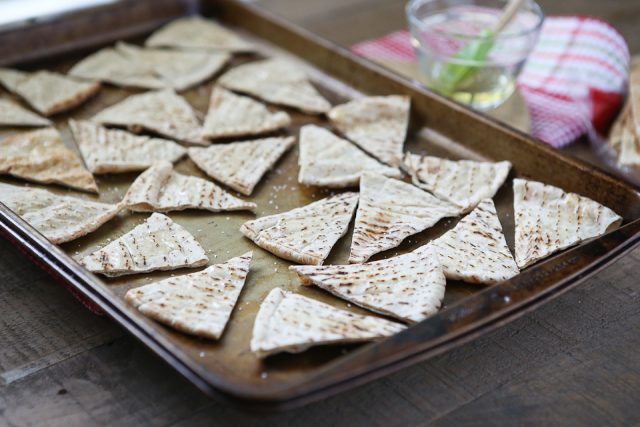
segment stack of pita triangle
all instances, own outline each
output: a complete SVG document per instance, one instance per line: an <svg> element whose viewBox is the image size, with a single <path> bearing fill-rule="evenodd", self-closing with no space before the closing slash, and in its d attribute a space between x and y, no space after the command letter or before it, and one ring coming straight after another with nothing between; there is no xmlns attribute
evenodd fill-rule
<svg viewBox="0 0 640 427"><path fill-rule="evenodd" d="M201 83L214 75L229 61L231 55L221 52L217 53L143 48L130 44L119 42L115 48L105 48L87 57L78 63L69 71L70 75L81 78L101 81L124 87L137 87L151 89L173 88L178 91L182 91Z"/></svg>
<svg viewBox="0 0 640 427"><path fill-rule="evenodd" d="M268 102L295 108L308 113L317 114L328 112L331 107L330 103L319 94L310 82L306 74L299 67L288 60L277 58L252 62L238 66L228 71L219 78L219 84L229 89L251 95L262 99Z"/></svg>
<svg viewBox="0 0 640 427"><path fill-rule="evenodd" d="M433 248L438 256L445 275L449 279L481 284L493 284L511 278L520 273L507 245L493 201L489 199L483 199L472 212L465 217L451 230L427 245Z"/></svg>
<svg viewBox="0 0 640 427"><path fill-rule="evenodd" d="M169 270L187 267L198 267L208 264L208 259L203 248L188 231L163 214L154 213L144 222L126 234L108 244L104 247L86 256L79 262L90 271L112 277L129 274L144 273L159 270Z"/></svg>
<svg viewBox="0 0 640 427"><path fill-rule="evenodd" d="M631 113L636 133L640 133L640 59L637 55L632 58L629 80L629 98L631 105Z"/></svg>
<svg viewBox="0 0 640 427"><path fill-rule="evenodd" d="M430 247L422 250L387 259L359 265L293 266L289 268L298 274L305 284L313 284L341 298L372 311L397 318L403 321L412 323L421 321L437 312L441 306L445 292L446 281L436 255Z"/></svg>
<svg viewBox="0 0 640 427"><path fill-rule="evenodd" d="M188 148L188 154L192 161L208 175L235 190L245 195L250 195L257 184L266 172L271 169L281 156L294 145L295 141L294 137L275 137L249 141L224 144L216 144L206 148Z"/></svg>
<svg viewBox="0 0 640 427"><path fill-rule="evenodd" d="M284 352L296 353L304 351L311 347L320 345L353 343L377 340L396 334L404 329L404 325L372 316L364 316L338 309L316 300L275 287L268 295L261 305L255 321L250 345L251 349L258 357L263 358L269 355Z"/></svg>
<svg viewBox="0 0 640 427"><path fill-rule="evenodd" d="M240 231L259 246L282 258L304 264L322 264L335 244L346 232L358 200L358 193L348 192L326 198L287 212L263 217L245 223L241 226Z"/></svg>
<svg viewBox="0 0 640 427"><path fill-rule="evenodd" d="M49 120L38 115L24 108L18 104L7 99L0 99L0 126L17 126L32 127L47 126L51 124Z"/></svg>
<svg viewBox="0 0 640 427"><path fill-rule="evenodd" d="M420 232L435 225L441 218L457 216L460 212L460 208L437 198L426 192L419 189L414 186L395 179L386 178L382 175L364 172L360 182L360 200L356 215L354 231L349 259L350 263L361 263L367 261L372 255L398 246L406 237Z"/></svg>
<svg viewBox="0 0 640 427"><path fill-rule="evenodd" d="M70 110L80 105L97 93L100 89L99 83L93 82L81 82L61 74L44 71L29 73L8 69L0 68L0 83L8 90L18 95L36 110L46 116Z"/></svg>
<svg viewBox="0 0 640 427"><path fill-rule="evenodd" d="M255 50L253 46L220 25L213 21L205 19L199 16L193 16L180 19L174 21L161 28L152 34L146 41L146 46L151 47L169 47L183 49L191 49L218 50L232 52L250 52Z"/></svg>
<svg viewBox="0 0 640 427"><path fill-rule="evenodd" d="M584 240L599 236L620 225L622 218L610 209L586 197L573 193L567 193L559 188L538 182L521 179L515 179L513 183L514 199L515 231L515 248L516 262L520 268L524 268L558 251L574 245Z"/></svg>
<svg viewBox="0 0 640 427"><path fill-rule="evenodd" d="M410 175L415 185L432 193L442 199L458 206L465 212L469 212L482 200L486 198L492 198L505 181L512 165L509 161L503 161L495 163L489 162L481 162L466 160L454 161L437 157L421 156L409 153L405 156L404 163L405 168Z"/></svg>
<svg viewBox="0 0 640 427"><path fill-rule="evenodd" d="M51 183L58 184L83 191L98 192L97 186L91 173L85 169L79 156L65 146L58 131L54 128L46 128L44 129L16 134L0 141L0 174L9 174L19 178L46 184Z"/></svg>
<svg viewBox="0 0 640 427"><path fill-rule="evenodd" d="M332 124L341 132L363 149L385 163L394 166L400 166L402 162L403 148L409 121L410 103L410 98L406 96L391 95L393 96L367 97L355 100L335 107L329 112L328 116Z"/></svg>
<svg viewBox="0 0 640 427"><path fill-rule="evenodd" d="M613 149L616 159L618 165L624 168L631 168L633 173L640 170L640 59L633 57L631 64L629 79L629 91L626 103L613 126L609 138L609 143Z"/></svg>
<svg viewBox="0 0 640 427"><path fill-rule="evenodd" d="M361 176L364 171L369 171L392 177L400 178L402 174L399 169L382 164L359 149L354 145L347 141L338 137L328 130L315 125L305 125L300 131L299 175L298 180L301 184L341 188L358 185Z"/></svg>
<svg viewBox="0 0 640 427"><path fill-rule="evenodd" d="M617 120L613 126L609 138L609 143L615 152L618 165L631 168L640 168L640 135L636 129L631 106L631 102L627 101Z"/></svg>
<svg viewBox="0 0 640 427"><path fill-rule="evenodd" d="M0 183L0 201L31 225L53 243L58 244L76 239L92 232L117 215L122 205L105 204L68 196L61 196L46 190L9 185Z"/></svg>
<svg viewBox="0 0 640 427"><path fill-rule="evenodd" d="M159 90L131 96L116 104L106 108L93 117L92 121L102 124L124 126L137 133L143 130L147 130L176 140L194 144L208 145L201 137L201 127L195 112L186 100L171 90Z"/></svg>
<svg viewBox="0 0 640 427"><path fill-rule="evenodd" d="M128 209L141 212L156 211L164 212L188 209L205 209L213 212L245 210L255 210L255 203L246 202L233 196L213 183L204 179L180 174L174 171L171 162L159 162L142 173L134 182L126 193L123 203Z"/></svg>
<svg viewBox="0 0 640 427"><path fill-rule="evenodd" d="M202 134L203 138L211 139L251 135L257 135L274 131L290 125L291 120L288 114L282 111L270 112L265 105L249 97L237 95L220 87L216 86L212 91L209 108L203 127Z"/></svg>
<svg viewBox="0 0 640 427"><path fill-rule="evenodd" d="M126 301L133 305L143 314L168 326L185 333L211 339L220 339L244 285L249 269L253 252L248 252L241 256L233 258L225 263L213 265L202 271L170 278L144 286L129 290L125 296Z"/></svg>
<svg viewBox="0 0 640 427"><path fill-rule="evenodd" d="M125 131L116 129L108 129L89 121L80 121L70 120L69 125L74 139L78 146L88 168L93 174L120 173L143 170L155 163L161 161L176 162L186 154L186 149L173 141L145 136L135 135Z"/></svg>

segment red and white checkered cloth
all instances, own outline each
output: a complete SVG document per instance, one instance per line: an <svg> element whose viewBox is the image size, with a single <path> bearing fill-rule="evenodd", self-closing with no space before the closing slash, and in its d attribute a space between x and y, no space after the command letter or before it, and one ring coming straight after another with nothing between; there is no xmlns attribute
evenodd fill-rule
<svg viewBox="0 0 640 427"><path fill-rule="evenodd" d="M561 147L586 134L592 136L594 131L605 133L626 92L630 59L628 48L622 36L611 25L597 19L586 17L548 17L544 23L540 37L518 79L518 87L524 97L530 111L533 135L556 147ZM353 51L369 58L411 63L416 61L408 31L398 31L376 39L351 46Z"/></svg>

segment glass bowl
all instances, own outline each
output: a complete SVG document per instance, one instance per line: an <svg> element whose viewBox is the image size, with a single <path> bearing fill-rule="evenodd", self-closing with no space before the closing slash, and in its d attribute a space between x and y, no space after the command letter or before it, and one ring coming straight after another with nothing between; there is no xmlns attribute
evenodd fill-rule
<svg viewBox="0 0 640 427"><path fill-rule="evenodd" d="M507 0L412 0L407 4L406 11L413 46L417 56L420 78L426 86L448 97L477 109L495 108L504 102L515 90L517 78L528 56L536 44L545 17L538 4L531 0L527 0L505 28L496 35L491 32L492 27L497 23Z"/></svg>

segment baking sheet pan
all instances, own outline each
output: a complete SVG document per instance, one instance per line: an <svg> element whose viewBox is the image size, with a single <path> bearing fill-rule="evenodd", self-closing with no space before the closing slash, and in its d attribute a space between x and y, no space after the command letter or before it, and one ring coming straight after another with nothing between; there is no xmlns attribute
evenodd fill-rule
<svg viewBox="0 0 640 427"><path fill-rule="evenodd" d="M128 289L194 270L182 270L112 279L97 277L83 270L73 259L101 247L144 221L148 214L122 215L90 235L56 248L4 207L0 205L0 229L3 235L54 275L83 294L207 394L268 408L287 408L339 392L434 355L495 328L569 289L638 244L640 198L633 188L590 165L569 158L519 132L433 94L413 83L289 24L252 5L226 1L185 2L164 0L156 1L127 1L80 12L56 22L0 35L0 45L13 63L20 63L27 69L47 69L63 71L97 47L124 37L138 43L149 30L171 18L197 10L214 17L260 45L262 56L284 55L296 57L311 74L317 87L334 105L361 94L409 94L412 98L412 118L406 150L451 158L510 160L515 168L494 199L509 245L513 249L513 230L511 178L518 176L536 179L591 197L613 209L624 217L624 226L608 235L562 253L527 270L513 279L490 288L448 281L444 307L439 314L381 343L315 348L299 355L282 354L260 362L249 350L250 333L260 301L277 285L351 311L371 314L313 287L304 287L287 268L290 264L255 246L237 231L244 220L293 209L333 193L327 190L297 184L297 148L287 153L257 187L251 199L259 205L255 215L248 213L173 212L168 215L192 233L208 253L212 265L253 249L255 255L247 282L222 339L217 342L194 338L171 330L140 315L121 299ZM66 124L68 118L87 118L133 92L108 86L80 109L55 117L67 145L76 150ZM116 202L120 199L137 174L97 175L101 201ZM373 258L378 259L409 251L452 228L458 220L449 220L408 239L402 246ZM182 93L197 111L205 114L213 81ZM311 123L327 126L325 119L290 111L294 124L284 133L297 136L300 125ZM347 263L350 233L335 246L327 263ZM176 165L178 172L202 177L206 176L185 158ZM51 186L42 187L90 199L96 197ZM234 58L233 65L257 58L250 54ZM0 181L35 186L3 176ZM11 51L4 40L21 40ZM27 46L40 43L37 57ZM0 137L17 132L18 128L0 131ZM40 39L50 32L51 48ZM99 23L118 22L115 30Z"/></svg>

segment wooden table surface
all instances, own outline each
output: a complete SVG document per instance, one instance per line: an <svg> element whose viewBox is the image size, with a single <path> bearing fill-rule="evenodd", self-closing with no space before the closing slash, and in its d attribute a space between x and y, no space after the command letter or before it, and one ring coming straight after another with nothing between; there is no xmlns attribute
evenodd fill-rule
<svg viewBox="0 0 640 427"><path fill-rule="evenodd" d="M0 426L48 425L71 426L106 425L210 426L217 425L390 426L447 425L640 425L640 249L635 251L559 299L491 334L441 356L345 394L290 412L270 415L246 413L209 400L107 318L93 316L66 291L4 241L0 241ZM403 27L403 2L384 0L303 1L264 0L270 8L309 29L347 45ZM542 4L548 14L579 13L600 16L615 24L627 38L632 51L640 51L640 33L636 32L640 16L640 1L543 0Z"/></svg>

